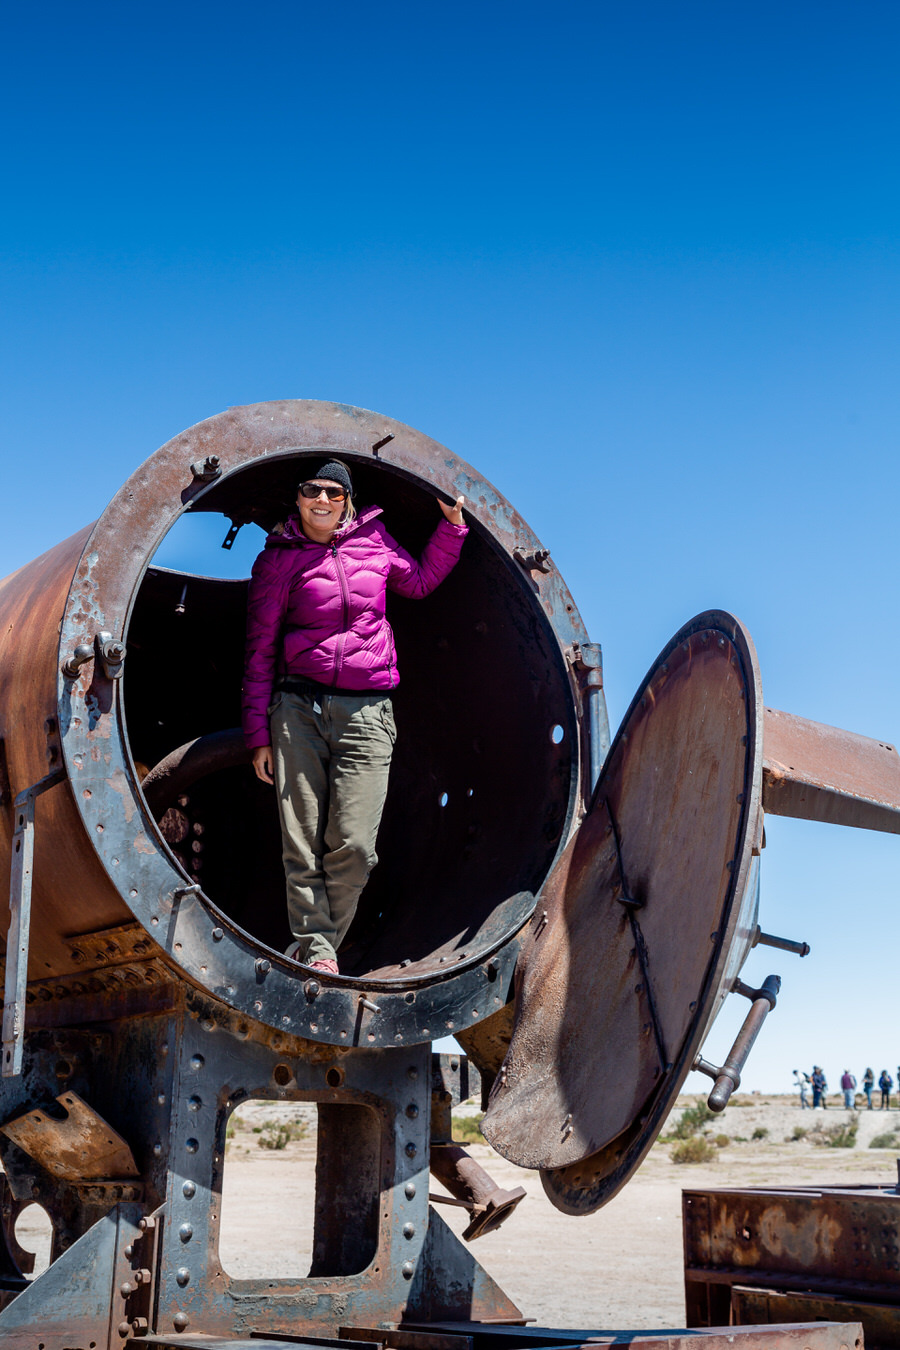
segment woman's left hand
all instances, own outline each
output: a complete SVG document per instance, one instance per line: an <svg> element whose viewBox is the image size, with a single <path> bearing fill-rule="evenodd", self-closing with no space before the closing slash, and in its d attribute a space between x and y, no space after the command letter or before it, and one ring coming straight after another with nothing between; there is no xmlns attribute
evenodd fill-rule
<svg viewBox="0 0 900 1350"><path fill-rule="evenodd" d="M455 525L463 525L462 508L465 502L465 496L458 496L454 505L449 505L439 498L438 499L439 505L446 519L451 523Z"/></svg>

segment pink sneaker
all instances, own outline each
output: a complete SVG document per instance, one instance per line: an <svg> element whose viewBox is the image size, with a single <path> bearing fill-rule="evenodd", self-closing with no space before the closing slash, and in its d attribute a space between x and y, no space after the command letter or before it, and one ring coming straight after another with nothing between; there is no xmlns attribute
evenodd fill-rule
<svg viewBox="0 0 900 1350"><path fill-rule="evenodd" d="M334 975L339 974L339 969L337 961L332 959L323 959L310 963L309 967L311 970Z"/></svg>

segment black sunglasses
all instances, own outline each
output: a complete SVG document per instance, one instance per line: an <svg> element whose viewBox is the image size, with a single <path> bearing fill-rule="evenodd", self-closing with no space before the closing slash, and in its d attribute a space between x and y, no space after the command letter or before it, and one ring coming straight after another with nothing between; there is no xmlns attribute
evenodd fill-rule
<svg viewBox="0 0 900 1350"><path fill-rule="evenodd" d="M345 489L338 485L325 485L312 482L306 482L300 485L299 492L305 499L317 499L323 491L330 501L339 501L344 499L346 495Z"/></svg>

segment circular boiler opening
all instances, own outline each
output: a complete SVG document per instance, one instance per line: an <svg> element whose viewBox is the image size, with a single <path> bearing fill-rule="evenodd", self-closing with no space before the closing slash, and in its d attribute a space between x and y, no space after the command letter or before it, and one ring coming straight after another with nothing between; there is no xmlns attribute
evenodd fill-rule
<svg viewBox="0 0 900 1350"><path fill-rule="evenodd" d="M534 587L500 539L473 521L457 567L431 595L414 601L389 592L386 609L395 639L400 680L391 697L398 732L374 867L339 955L342 974L380 978L443 975L458 961L477 959L525 920L566 830L576 790L574 710L564 659ZM263 546L266 532L291 514L298 480L320 453L256 462L222 480L169 533L145 574L131 616L123 693L130 750L156 824L183 871L235 924L268 947L283 951L290 941L275 790L254 776L239 733L248 579L237 575ZM378 504L387 531L417 558L442 516L430 485L376 464L351 459L358 509ZM220 544L231 535L232 549L222 553Z"/></svg>

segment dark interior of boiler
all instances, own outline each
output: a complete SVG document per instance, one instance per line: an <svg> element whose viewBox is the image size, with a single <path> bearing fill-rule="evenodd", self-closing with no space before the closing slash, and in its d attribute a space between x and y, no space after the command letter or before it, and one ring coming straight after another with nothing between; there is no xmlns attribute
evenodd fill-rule
<svg viewBox="0 0 900 1350"><path fill-rule="evenodd" d="M457 962L478 959L525 918L559 848L573 797L574 714L564 661L534 592L534 583L489 530L473 525L458 566L430 597L414 601L388 594L388 617L395 633L400 681L392 696L398 734L377 850L379 856L340 954L342 974L393 977L449 973ZM140 778L191 742L239 727L248 583L165 570L150 563L129 623L127 673L123 684L130 749ZM179 867L232 922L267 946L283 951L290 939L275 792L257 780L249 764L214 752L202 772L187 783L174 781L170 800L155 798L151 812ZM223 539L232 524L270 528L290 515L308 456L253 465L214 487L195 508L221 514ZM375 463L353 467L357 509L377 503L390 534L417 557L441 516L429 487Z"/></svg>

